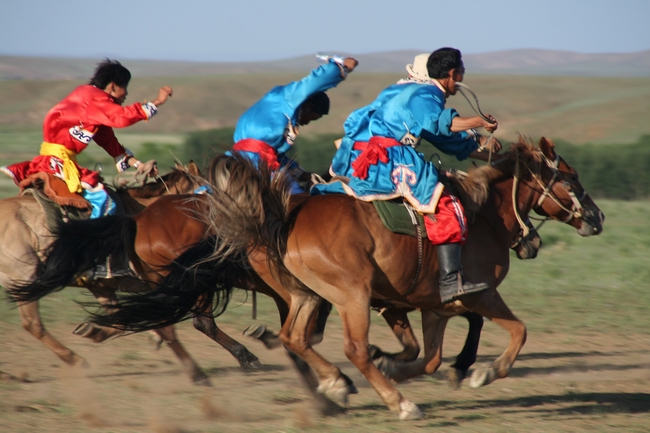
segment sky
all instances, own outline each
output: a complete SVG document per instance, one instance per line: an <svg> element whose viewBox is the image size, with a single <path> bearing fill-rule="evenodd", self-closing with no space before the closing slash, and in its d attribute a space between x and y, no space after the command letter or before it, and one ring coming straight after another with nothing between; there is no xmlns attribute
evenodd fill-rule
<svg viewBox="0 0 650 433"><path fill-rule="evenodd" d="M570 51L582 53L626 53L650 50L650 0L374 0L118 0L0 0L0 55L51 57L100 58L223 62L275 60L323 52L353 55L408 49L426 52L445 46L457 47L465 54L478 54L504 50L529 48Z"/></svg>

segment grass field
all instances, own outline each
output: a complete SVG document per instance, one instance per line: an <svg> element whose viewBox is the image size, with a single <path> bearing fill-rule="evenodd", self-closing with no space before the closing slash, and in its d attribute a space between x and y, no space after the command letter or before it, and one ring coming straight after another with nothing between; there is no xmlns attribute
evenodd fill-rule
<svg viewBox="0 0 650 433"><path fill-rule="evenodd" d="M87 432L141 432L174 433L207 432L330 432L361 431L394 432L412 431L479 432L645 432L650 421L650 376L647 371L650 360L648 268L650 227L648 202L597 201L607 216L602 236L581 239L572 228L550 221L540 230L545 243L537 259L525 262L514 259L508 276L499 290L510 307L529 327L528 341L509 377L479 390L467 388L450 393L441 374L459 350L467 328L462 319L451 320L445 339L445 359L440 373L398 385L399 389L426 412L424 421L400 422L383 405L370 386L343 355L340 318L334 312L329 321L325 341L317 348L353 379L361 393L351 396L349 413L331 418L318 418L282 350L265 351L262 346L239 335L252 322L250 297L239 291L225 314L217 319L221 328L248 346L267 367L261 372L242 374L233 358L186 323L179 324L179 336L215 384L210 390L192 386L169 350L154 351L144 334L121 338L97 345L69 333L86 315L74 302L89 297L79 289L67 289L43 300L41 310L47 327L92 364L90 369L81 371L64 368L58 360L21 328L17 312L4 301L0 305L0 332L3 348L0 354L0 430L58 433ZM489 321L484 327L478 362L490 362L505 348L508 334ZM393 351L399 348L381 319L372 313L371 341ZM277 327L277 314L272 303L261 295L257 320ZM418 314L411 314L412 325L420 327Z"/></svg>
<svg viewBox="0 0 650 433"><path fill-rule="evenodd" d="M510 273L498 290L511 308L528 326L528 340L510 376L483 389L449 392L442 374L460 348L467 326L460 318L451 321L446 335L444 364L441 372L398 385L399 390L423 409L427 418L414 422L401 422L385 408L373 390L343 355L340 317L333 313L320 351L353 379L361 393L352 396L349 413L331 418L315 418L311 402L282 350L268 351L240 334L252 322L250 297L239 291L225 314L218 319L219 326L258 355L266 368L261 372L241 373L233 357L184 322L178 326L181 340L210 377L215 387L207 389L192 386L169 350L153 351L143 333L97 345L70 333L87 315L74 301L88 300L88 293L70 288L42 300L41 310L46 326L62 341L88 360L92 367L82 371L63 367L60 361L21 328L17 311L4 299L0 300L0 431L47 433L153 432L157 433L254 432L442 431L447 432L646 432L650 423L650 314L650 267L650 201L595 200L607 216L601 236L581 239L571 227L548 221L540 230L544 245L535 261L512 261ZM617 144L634 141L642 134L650 134L650 126L645 118L650 109L650 79L539 77L469 77L465 80L480 96L482 109L499 117L504 138L517 132L554 137L577 143L592 142ZM151 122L116 132L123 143L137 153L154 143L158 151L180 152L185 132L231 125L245 108L270 87L300 76L282 74L261 76L176 78L133 80L130 101L151 98L159 85L169 82L176 88L174 97ZM41 141L40 123L47 109L70 90L71 82L0 82L0 165L33 157ZM332 93L332 115L306 128L305 135L335 131L351 109L364 104L397 76L354 74ZM490 362L504 350L508 335L492 323L486 323L479 351L479 362ZM393 351L399 347L380 317L372 313L371 341ZM95 145L81 155L81 165L104 164L107 178L116 172L111 160ZM260 295L258 321L277 326L278 315L270 300ZM0 198L18 192L10 180L0 174ZM463 99L452 102L469 114ZM421 325L417 314L410 315L414 327Z"/></svg>

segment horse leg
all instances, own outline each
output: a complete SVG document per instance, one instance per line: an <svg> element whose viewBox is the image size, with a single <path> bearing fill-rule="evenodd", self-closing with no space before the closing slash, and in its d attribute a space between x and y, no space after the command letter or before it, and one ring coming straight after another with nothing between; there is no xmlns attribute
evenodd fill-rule
<svg viewBox="0 0 650 433"><path fill-rule="evenodd" d="M237 359L240 365L243 370L253 370L263 368L259 360L255 355L248 351L246 347L230 337L217 326L213 317L205 315L198 315L193 318L193 324L195 328L200 331L227 350L231 355Z"/></svg>
<svg viewBox="0 0 650 433"><path fill-rule="evenodd" d="M471 312L466 312L460 315L464 317L469 321L469 327L468 332L464 346L460 354L456 357L456 361L447 372L447 378L449 386L453 389L459 389L462 381L466 378L470 366L475 363L480 339L481 331L484 323L481 315Z"/></svg>
<svg viewBox="0 0 650 433"><path fill-rule="evenodd" d="M381 311L380 315L384 318L403 347L404 348L402 352L390 354L384 352L378 347L374 345L369 345L369 349L372 360L387 357L399 362L406 362L416 360L420 352L420 348L409 321L407 313L411 309L388 308Z"/></svg>
<svg viewBox="0 0 650 433"><path fill-rule="evenodd" d="M344 341L344 352L348 358L366 378L376 391L389 409L398 413L400 420L422 418L423 414L415 404L405 398L390 382L373 363L368 350L368 337L370 321L369 314L370 300L358 295L360 291L355 291L355 297L346 297L345 302L335 304L343 323Z"/></svg>
<svg viewBox="0 0 650 433"><path fill-rule="evenodd" d="M193 383L197 385L212 386L208 377L200 368L178 340L176 336L175 327L172 325L162 328L156 329L155 332L165 341L182 363L186 371L190 376Z"/></svg>
<svg viewBox="0 0 650 433"><path fill-rule="evenodd" d="M323 415L334 415L343 411L342 406L348 406L348 394L357 392L352 383L338 368L327 361L311 348L308 329L321 299L313 294L302 292L296 292L291 295L290 309L279 336L305 383L316 400L317 406ZM309 370L309 366L313 369L313 373Z"/></svg>
<svg viewBox="0 0 650 433"><path fill-rule="evenodd" d="M425 374L432 374L436 372L442 363L442 348L444 336L444 332L449 318L445 316L441 316L431 310L422 310L421 314L422 318L422 323L424 346L424 358L410 362L398 362L389 358L383 358L380 362L379 367L385 376L399 383L412 378Z"/></svg>
<svg viewBox="0 0 650 433"><path fill-rule="evenodd" d="M115 293L117 288L113 280L102 280L98 281L87 282L85 287L90 291L104 309L110 312L117 302L117 298ZM114 336L122 335L124 331L114 328L105 327L87 322L83 322L72 333L85 338L89 338L98 344Z"/></svg>
<svg viewBox="0 0 650 433"><path fill-rule="evenodd" d="M40 341L62 360L69 365L74 365L88 366L86 360L75 353L61 343L46 330L42 323L39 312L38 302L31 302L18 304L18 310L20 315L22 327Z"/></svg>
<svg viewBox="0 0 650 433"><path fill-rule="evenodd" d="M507 306L497 291L488 291L472 299L468 299L462 302L466 308L492 320L494 322L505 329L510 333L510 341L508 346L504 352L491 364L479 365L474 371L470 379L470 386L476 388L487 385L499 378L503 378L507 376L515 361L518 354L526 341L527 333L525 324L516 317Z"/></svg>

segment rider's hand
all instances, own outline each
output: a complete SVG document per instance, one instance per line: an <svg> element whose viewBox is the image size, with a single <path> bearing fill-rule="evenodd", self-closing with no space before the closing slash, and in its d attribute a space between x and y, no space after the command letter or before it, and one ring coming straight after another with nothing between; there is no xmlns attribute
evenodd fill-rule
<svg viewBox="0 0 650 433"><path fill-rule="evenodd" d="M483 119L483 124L482 126L489 132L493 132L497 130L498 126L498 122L495 117L491 115L487 115L486 117L491 121L487 121Z"/></svg>
<svg viewBox="0 0 650 433"><path fill-rule="evenodd" d="M164 86L159 89L158 97L151 102L158 107L166 102L168 98L172 96L173 92L172 88L169 86Z"/></svg>
<svg viewBox="0 0 650 433"><path fill-rule="evenodd" d="M145 174L149 176L154 176L158 174L157 165L157 160L148 160L150 161L144 162L137 161L134 165L137 174Z"/></svg>
<svg viewBox="0 0 650 433"><path fill-rule="evenodd" d="M498 139L493 136L491 137L481 136L479 145L483 147L493 153L497 153L502 149L502 145Z"/></svg>
<svg viewBox="0 0 650 433"><path fill-rule="evenodd" d="M348 57L344 59L343 64L343 65L347 70L349 72L353 71L356 66L358 65L358 61L352 57Z"/></svg>

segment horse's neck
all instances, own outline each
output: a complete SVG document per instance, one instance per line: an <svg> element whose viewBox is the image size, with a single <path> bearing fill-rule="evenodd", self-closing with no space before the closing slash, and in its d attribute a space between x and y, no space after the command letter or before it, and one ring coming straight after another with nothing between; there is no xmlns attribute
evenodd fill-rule
<svg viewBox="0 0 650 433"><path fill-rule="evenodd" d="M521 228L520 220L525 222L532 208L534 201L534 191L524 183L518 181L515 200L513 204L513 187L515 187L515 181L513 177L509 177L498 181L492 184L490 188L490 195L488 201L480 212L494 228L504 232L504 237L506 233L511 237L517 234Z"/></svg>

